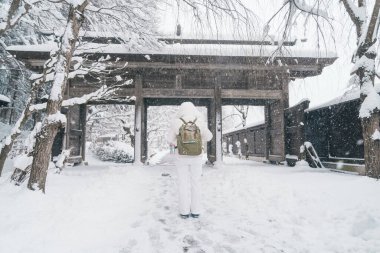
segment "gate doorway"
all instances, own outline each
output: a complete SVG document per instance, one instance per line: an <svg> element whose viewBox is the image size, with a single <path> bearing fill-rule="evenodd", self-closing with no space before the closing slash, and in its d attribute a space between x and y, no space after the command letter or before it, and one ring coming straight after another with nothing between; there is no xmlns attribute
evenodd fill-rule
<svg viewBox="0 0 380 253"><path fill-rule="evenodd" d="M88 161L94 159L119 163L132 163L134 160L134 117L135 110L134 105L120 104L101 104L99 105L88 105L87 108L85 135L86 140L84 149L87 154L85 158Z"/></svg>
<svg viewBox="0 0 380 253"><path fill-rule="evenodd" d="M223 119L222 141L223 156L232 157L236 157L240 159L263 161L266 156L266 138L265 140L266 133L265 110L265 106L240 105L236 106L227 105L222 107L223 114L222 121Z"/></svg>

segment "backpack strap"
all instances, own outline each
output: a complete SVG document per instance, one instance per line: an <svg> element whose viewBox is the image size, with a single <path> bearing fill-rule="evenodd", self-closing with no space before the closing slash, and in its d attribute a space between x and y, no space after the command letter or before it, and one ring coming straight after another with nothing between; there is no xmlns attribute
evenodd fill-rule
<svg viewBox="0 0 380 253"><path fill-rule="evenodd" d="M185 124L187 124L187 123L181 116L180 120Z"/></svg>
<svg viewBox="0 0 380 253"><path fill-rule="evenodd" d="M196 117L194 120L195 121L190 121L186 122L181 116L180 120L185 124L192 123L190 124L195 124L195 123L197 119Z"/></svg>

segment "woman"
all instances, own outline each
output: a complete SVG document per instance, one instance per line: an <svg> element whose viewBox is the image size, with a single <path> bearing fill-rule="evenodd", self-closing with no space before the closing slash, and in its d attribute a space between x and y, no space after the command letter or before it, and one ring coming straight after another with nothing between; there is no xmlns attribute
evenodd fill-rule
<svg viewBox="0 0 380 253"><path fill-rule="evenodd" d="M179 205L180 217L185 219L190 217L197 218L199 217L201 209L201 191L200 178L202 174L202 154L198 155L181 155L176 152L176 157L175 162L178 174L179 196ZM171 123L168 134L168 141L171 146L177 146L177 138L180 133L180 129L184 122L194 122L200 131L202 143L212 140L212 135L201 115L192 102L183 102L181 105L176 116Z"/></svg>

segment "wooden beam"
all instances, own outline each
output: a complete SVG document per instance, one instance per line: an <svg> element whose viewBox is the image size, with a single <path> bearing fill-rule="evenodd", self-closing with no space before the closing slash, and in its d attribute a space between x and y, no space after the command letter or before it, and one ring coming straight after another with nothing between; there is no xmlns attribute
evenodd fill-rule
<svg viewBox="0 0 380 253"><path fill-rule="evenodd" d="M221 95L222 99L225 98L232 98L251 99L281 99L282 97L282 90L265 90L245 89L222 89L221 91Z"/></svg>
<svg viewBox="0 0 380 253"><path fill-rule="evenodd" d="M158 62L128 62L127 69L163 69L186 70L193 70L222 71L234 70L249 71L263 70L274 71L281 71L288 70L291 78L303 78L305 77L319 75L325 64L322 63L318 64L290 64L286 66L258 64L254 64L220 63L186 63L176 62L172 63ZM36 59L22 59L29 67L34 68L39 68L43 66L46 60ZM122 61L113 64L113 68L120 68L124 66L126 62ZM91 62L83 64L90 66Z"/></svg>
<svg viewBox="0 0 380 253"><path fill-rule="evenodd" d="M186 98L213 98L213 89L157 89L145 88L142 93L145 98L175 98L179 97Z"/></svg>
<svg viewBox="0 0 380 253"><path fill-rule="evenodd" d="M185 98L214 98L214 89L169 89L147 88L142 88L141 95L146 98L176 98L180 97ZM221 98L224 99L268 99L273 100L282 99L283 94L283 90L267 90L245 89L221 89ZM96 91L98 87L86 87L77 85L76 87L71 87L70 92L70 97L78 97L88 93ZM123 88L115 93L115 98L120 97L130 97L135 96L136 92L135 88Z"/></svg>
<svg viewBox="0 0 380 253"><path fill-rule="evenodd" d="M100 100L93 100L88 102L87 105L107 105L112 104L129 105L135 105L135 100L126 100L126 99L122 97L121 98L113 97L115 98Z"/></svg>
<svg viewBox="0 0 380 253"><path fill-rule="evenodd" d="M180 74L176 75L176 79L175 88L178 89L182 89L182 76L183 75Z"/></svg>
<svg viewBox="0 0 380 253"><path fill-rule="evenodd" d="M253 71L257 70L278 71L283 72L284 70L305 72L306 71L310 71L319 72L322 67L318 64L310 64L312 65L304 64L283 66L273 65L257 64L259 65L251 64L238 64L232 63L226 64L218 63L220 64L210 63L184 63L178 62L174 63L154 62L129 62L126 68L133 69L167 69L190 70L198 70L227 71L232 70ZM125 63L119 62L115 64L115 67L122 67Z"/></svg>

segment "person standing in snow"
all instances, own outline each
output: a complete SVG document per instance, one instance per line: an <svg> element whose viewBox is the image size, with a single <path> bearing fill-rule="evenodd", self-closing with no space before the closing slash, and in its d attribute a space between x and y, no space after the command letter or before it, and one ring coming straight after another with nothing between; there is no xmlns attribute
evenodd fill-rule
<svg viewBox="0 0 380 253"><path fill-rule="evenodd" d="M230 157L231 156L233 155L233 146L230 142L229 147L228 153Z"/></svg>
<svg viewBox="0 0 380 253"><path fill-rule="evenodd" d="M249 146L248 142L246 138L244 138L244 140L246 151L246 160L249 160Z"/></svg>
<svg viewBox="0 0 380 253"><path fill-rule="evenodd" d="M239 159L241 159L242 155L241 148L241 144L239 140L237 140L235 144L237 148L237 151Z"/></svg>
<svg viewBox="0 0 380 253"><path fill-rule="evenodd" d="M227 148L227 143L224 141L222 144L223 155L227 155L227 151L228 153Z"/></svg>
<svg viewBox="0 0 380 253"><path fill-rule="evenodd" d="M198 218L201 211L201 189L200 180L202 173L202 154L192 155L179 154L183 151L178 152L176 148L175 161L178 175L179 197L179 210L181 218L190 218L188 217ZM201 142L205 143L212 139L212 134L208 128L201 114L194 105L192 102L183 102L181 105L176 116L172 121L168 133L168 142L171 147L179 145L178 139L182 138L180 132L184 125L189 124L195 124L197 129L200 131Z"/></svg>

